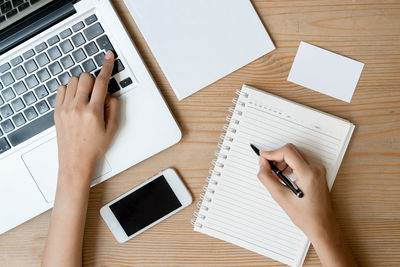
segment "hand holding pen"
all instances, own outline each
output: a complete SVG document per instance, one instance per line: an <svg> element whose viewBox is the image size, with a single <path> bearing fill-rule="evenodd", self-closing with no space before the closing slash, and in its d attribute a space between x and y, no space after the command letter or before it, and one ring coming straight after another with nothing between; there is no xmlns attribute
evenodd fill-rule
<svg viewBox="0 0 400 267"><path fill-rule="evenodd" d="M275 165L272 160L268 160L268 164L269 163L271 169L283 183L284 184L299 198L302 198L304 195L304 193L298 188L296 184L289 179L283 174L283 169L282 171L276 166ZM255 145L251 144L250 145L250 146L257 155L260 156L260 151ZM286 168L288 167L287 165Z"/></svg>
<svg viewBox="0 0 400 267"><path fill-rule="evenodd" d="M283 209L289 216L295 225L296 225L309 237L322 261L332 266L357 266L349 250L346 245L335 217L332 207L326 177L326 172L324 166L303 154L293 144L288 144L274 151L260 151L255 147L250 148L260 155L259 159L260 169L257 177L268 190L272 197ZM282 184L280 178L272 168L273 164L286 176L293 172L296 177L295 183L304 193L303 198L298 198L286 185ZM268 163L271 161L272 165Z"/></svg>

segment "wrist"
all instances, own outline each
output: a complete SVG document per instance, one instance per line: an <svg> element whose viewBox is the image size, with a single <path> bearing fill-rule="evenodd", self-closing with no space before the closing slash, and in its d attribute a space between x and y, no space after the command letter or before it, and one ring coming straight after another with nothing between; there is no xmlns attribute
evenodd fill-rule
<svg viewBox="0 0 400 267"><path fill-rule="evenodd" d="M85 187L90 186L90 182L91 182L94 171L94 167L90 165L86 165L82 164L82 166L75 167L69 166L60 166L59 169L58 173L59 177L59 183L64 185L65 186L68 184L73 185L75 188L80 187Z"/></svg>

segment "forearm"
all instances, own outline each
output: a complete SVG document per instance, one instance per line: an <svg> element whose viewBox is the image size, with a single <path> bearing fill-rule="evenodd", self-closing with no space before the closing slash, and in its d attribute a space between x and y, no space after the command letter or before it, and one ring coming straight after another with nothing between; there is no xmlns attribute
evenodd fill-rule
<svg viewBox="0 0 400 267"><path fill-rule="evenodd" d="M84 229L85 223L92 170L86 169L72 172L60 170L59 173L55 204L52 212L51 221L48 237L43 260L43 266L80 266L82 262L82 248Z"/></svg>
<svg viewBox="0 0 400 267"><path fill-rule="evenodd" d="M314 232L310 237L310 239L318 255L323 266L327 267L336 266L346 267L351 266L357 266L357 265L352 255L350 250L346 244L341 232L340 228L335 219L332 219L332 221L327 222L321 227Z"/></svg>

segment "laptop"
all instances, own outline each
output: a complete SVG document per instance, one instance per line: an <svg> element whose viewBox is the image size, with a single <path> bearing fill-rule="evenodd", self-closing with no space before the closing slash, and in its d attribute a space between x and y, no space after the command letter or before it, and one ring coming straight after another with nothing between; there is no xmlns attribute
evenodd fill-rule
<svg viewBox="0 0 400 267"><path fill-rule="evenodd" d="M119 129L108 151L98 164L92 182L93 186L136 164L178 142L181 138L181 132L169 109L112 6L108 0L84 0L78 1L56 0L0 0L0 234L5 232L51 208L54 201L57 182L58 161L57 156L57 143L53 117L56 92L59 84L67 84L70 76L78 76L83 72L88 72L96 76L100 71L106 50L113 50L116 56L113 73L108 90L120 99L120 124Z"/></svg>

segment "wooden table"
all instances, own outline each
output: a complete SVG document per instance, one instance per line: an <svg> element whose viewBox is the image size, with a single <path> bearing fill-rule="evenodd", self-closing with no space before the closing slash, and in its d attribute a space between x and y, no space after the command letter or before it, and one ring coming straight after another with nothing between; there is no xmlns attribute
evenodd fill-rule
<svg viewBox="0 0 400 267"><path fill-rule="evenodd" d="M276 45L276 50L182 101L178 101L128 12L122 0L114 0L114 4L122 19L179 123L183 132L183 138L180 143L103 183L92 188L90 198L84 245L84 264L91 266L115 266L150 265L154 266L185 265L213 266L218 265L280 265L274 261L238 247L193 231L190 220L195 209L195 204L123 245L117 243L99 215L99 210L102 205L127 191L162 169L173 167L177 169L190 189L197 203L224 123L226 114L236 90L244 83L347 119L356 124L356 129L333 188L332 195L335 212L348 242L358 262L363 266L400 266L400 1L345 0L331 1L292 1L252 0ZM366 63L351 104L346 103L298 86L286 80L298 46L302 40ZM0 266L36 266L40 264L46 239L50 216L49 211L0 236ZM305 265L321 265L312 247L305 261Z"/></svg>

